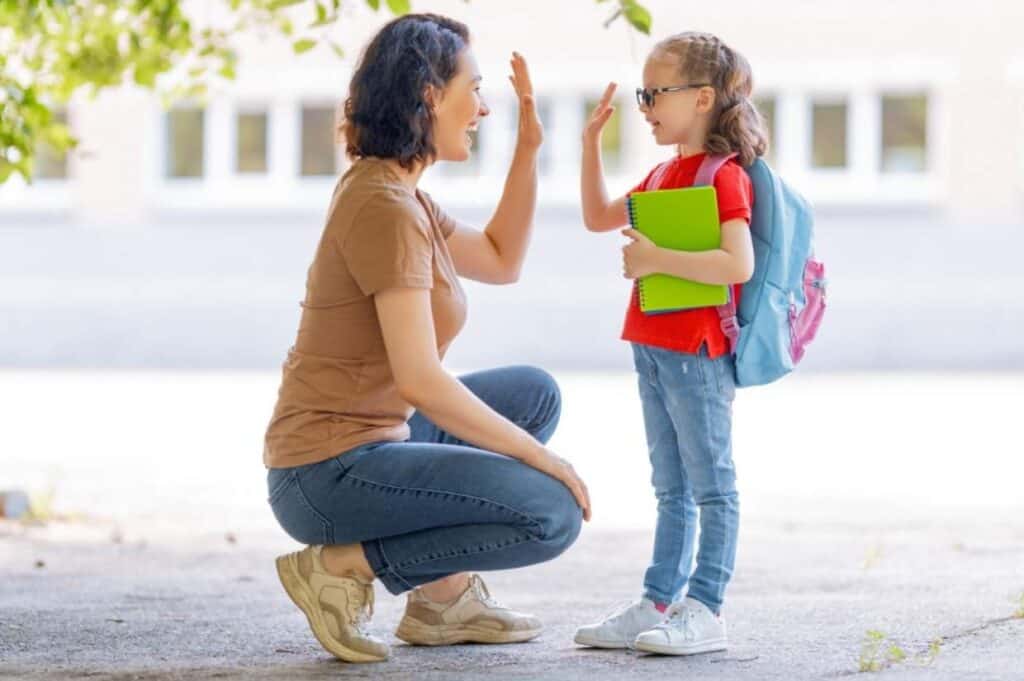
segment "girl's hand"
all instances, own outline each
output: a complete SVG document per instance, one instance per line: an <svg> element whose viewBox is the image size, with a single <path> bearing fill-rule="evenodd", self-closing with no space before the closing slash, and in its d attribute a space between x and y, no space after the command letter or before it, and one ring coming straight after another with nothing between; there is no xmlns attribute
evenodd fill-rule
<svg viewBox="0 0 1024 681"><path fill-rule="evenodd" d="M622 230L622 234L633 241L622 248L623 256L623 276L628 279L635 279L659 272L657 262L660 249L649 239L641 233L631 228Z"/></svg>
<svg viewBox="0 0 1024 681"><path fill-rule="evenodd" d="M563 483L569 490L582 510L584 520L589 521L591 517L591 504L587 487L575 470L570 462L544 447L540 454L525 461L529 465Z"/></svg>
<svg viewBox="0 0 1024 681"><path fill-rule="evenodd" d="M611 82L607 87L602 97L585 126L583 136L583 140L585 144L591 144L599 142L605 125L613 114L615 109L610 103L617 87L617 83Z"/></svg>
<svg viewBox="0 0 1024 681"><path fill-rule="evenodd" d="M543 141L543 127L537 112L532 83L526 61L518 52L514 52L510 63L513 73L509 78L519 101L518 145L529 150L536 151L541 145Z"/></svg>

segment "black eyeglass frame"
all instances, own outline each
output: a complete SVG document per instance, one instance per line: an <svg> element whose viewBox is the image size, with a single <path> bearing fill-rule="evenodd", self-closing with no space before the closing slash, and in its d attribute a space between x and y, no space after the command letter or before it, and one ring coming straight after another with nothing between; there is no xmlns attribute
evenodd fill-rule
<svg viewBox="0 0 1024 681"><path fill-rule="evenodd" d="M649 108L654 106L656 97L660 93L683 91L693 89L699 89L705 87L711 87L711 83L704 83L700 84L694 84L647 89L645 88L636 88L636 98L638 106L646 106Z"/></svg>

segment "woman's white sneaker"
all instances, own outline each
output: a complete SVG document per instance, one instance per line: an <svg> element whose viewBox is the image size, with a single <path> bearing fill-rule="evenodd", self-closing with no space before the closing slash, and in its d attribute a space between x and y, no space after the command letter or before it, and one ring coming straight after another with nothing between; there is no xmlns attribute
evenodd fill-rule
<svg viewBox="0 0 1024 681"><path fill-rule="evenodd" d="M577 629L574 639L575 643L586 646L604 648L629 648L637 636L665 619L665 615L657 609L650 599L644 598L639 601L628 605L614 612L599 623L583 626Z"/></svg>
<svg viewBox="0 0 1024 681"><path fill-rule="evenodd" d="M723 617L714 615L706 605L692 598L686 598L683 602L672 605L666 613L666 617L663 622L639 634L635 640L635 648L641 651L669 655L687 655L727 650L726 624Z"/></svg>

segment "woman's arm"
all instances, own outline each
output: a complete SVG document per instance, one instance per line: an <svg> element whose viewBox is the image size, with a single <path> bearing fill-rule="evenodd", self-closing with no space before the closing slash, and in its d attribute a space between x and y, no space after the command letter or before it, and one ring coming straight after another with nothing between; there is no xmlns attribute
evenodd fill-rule
<svg viewBox="0 0 1024 681"><path fill-rule="evenodd" d="M721 248L702 252L687 252L658 247L638 231L631 229L622 230L633 242L623 247L623 273L626 278L634 279L656 273L666 274L706 284L728 285L745 283L752 277L754 266L754 251L749 227L745 219L733 219L722 224Z"/></svg>
<svg viewBox="0 0 1024 681"><path fill-rule="evenodd" d="M588 122L584 130L581 175L581 200L584 224L589 231L604 232L629 224L625 196L609 201L604 179L601 155L601 135L604 127L614 111L610 103L617 87L615 83L610 83Z"/></svg>
<svg viewBox="0 0 1024 681"><path fill-rule="evenodd" d="M513 74L510 78L519 101L519 118L517 144L501 198L493 216L483 231L459 224L447 240L457 272L462 276L487 283L502 284L517 282L530 239L537 196L537 154L543 139L543 129L538 116L527 64L521 55L515 52L511 63Z"/></svg>
<svg viewBox="0 0 1024 681"><path fill-rule="evenodd" d="M437 352L429 289L393 288L375 294L375 302L390 366L400 395L441 429L481 448L515 458L561 481L573 493L587 520L590 516L590 503L586 487L569 463L553 453L531 435L493 410L442 367Z"/></svg>

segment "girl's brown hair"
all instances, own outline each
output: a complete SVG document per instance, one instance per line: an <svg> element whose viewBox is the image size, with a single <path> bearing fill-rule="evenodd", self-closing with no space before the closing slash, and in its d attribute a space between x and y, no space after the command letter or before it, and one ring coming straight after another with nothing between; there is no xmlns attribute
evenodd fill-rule
<svg viewBox="0 0 1024 681"><path fill-rule="evenodd" d="M711 126L705 144L705 152L715 155L737 153L740 164L746 167L766 153L768 144L764 120L750 99L753 87L752 69L745 58L714 35L700 32L684 32L665 39L655 46L652 55L670 55L678 58L681 74L690 83L710 83L716 94Z"/></svg>

